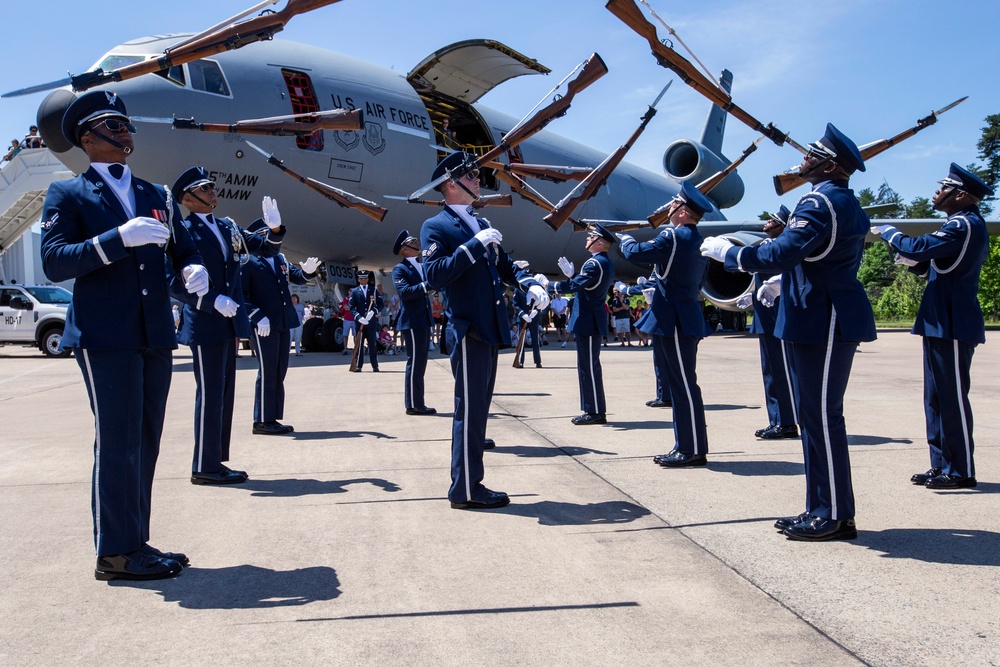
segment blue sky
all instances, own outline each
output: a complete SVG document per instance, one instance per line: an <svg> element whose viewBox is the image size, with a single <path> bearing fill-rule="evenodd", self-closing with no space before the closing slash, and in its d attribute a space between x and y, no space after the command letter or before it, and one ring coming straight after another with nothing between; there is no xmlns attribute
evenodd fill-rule
<svg viewBox="0 0 1000 667"><path fill-rule="evenodd" d="M817 139L830 120L860 144L894 135L931 111L967 94L970 100L944 115L938 124L868 163L868 172L851 180L855 190L887 182L906 199L931 195L950 162L971 163L985 116L1000 112L1000 88L995 81L997 55L981 27L1000 24L1000 3L995 0L839 0L835 3L774 0L651 0L652 5L712 71L729 68L735 75L733 99L763 122L773 122L802 144ZM645 42L606 10L604 0L507 0L495 3L449 0L346 0L294 19L278 37L343 52L405 73L432 52L452 42L475 38L495 39L553 69L549 77L523 77L504 84L483 99L482 103L520 118L553 84L592 52L599 52L611 72L578 97L568 115L549 126L551 130L609 153L626 140L654 95L675 75L656 65ZM198 31L252 6L254 0L174 0L168 3L94 4L63 0L4 3L6 66L0 70L0 90L6 91L84 71L112 46L143 35ZM626 159L660 173L662 153L673 139L699 137L709 103L677 80L661 103L659 113ZM794 204L796 194L775 197L770 176L800 161L794 149L764 143L740 170L748 191L741 203L725 213L731 219L754 219L760 211ZM0 141L24 135L44 94L0 101ZM757 135L730 118L724 151L736 157Z"/></svg>

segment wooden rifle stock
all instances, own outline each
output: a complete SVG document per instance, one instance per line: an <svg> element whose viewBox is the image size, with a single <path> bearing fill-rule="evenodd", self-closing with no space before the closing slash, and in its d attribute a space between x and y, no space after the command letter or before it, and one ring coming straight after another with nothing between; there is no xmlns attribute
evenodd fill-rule
<svg viewBox="0 0 1000 667"><path fill-rule="evenodd" d="M483 166L499 171L503 171L520 176L526 176L558 183L574 180L581 181L585 179L591 170L587 168L555 167L555 166L515 163L507 164L493 161Z"/></svg>
<svg viewBox="0 0 1000 667"><path fill-rule="evenodd" d="M575 96L606 74L609 70L599 55L595 52L589 58L576 78L568 83L566 94L553 100L550 104L539 110L529 119L508 133L498 145L476 160L474 168L480 168L499 157L543 129L551 121L567 112ZM455 173L452 178L459 177L465 173Z"/></svg>
<svg viewBox="0 0 1000 667"><path fill-rule="evenodd" d="M639 125L628 140L614 152L600 165L592 171L576 189L559 202L543 220L554 230L558 230L580 204L590 199L604 183L608 177L617 167L645 129L649 122L657 112L654 106L650 106L643 116Z"/></svg>
<svg viewBox="0 0 1000 667"><path fill-rule="evenodd" d="M268 154L268 162L282 170L286 174L327 198L343 207L357 210L367 216L380 222L384 219L388 210L370 201L356 196L350 193L307 177L302 176L285 166L282 161Z"/></svg>
<svg viewBox="0 0 1000 667"><path fill-rule="evenodd" d="M308 135L321 130L360 130L363 126L363 111L355 109L350 111L344 110L339 114L316 116L305 115L283 119L261 119L241 121L232 124L210 123L197 123L194 118L175 118L172 125L173 129L187 129L218 133L234 133L277 136Z"/></svg>
<svg viewBox="0 0 1000 667"><path fill-rule="evenodd" d="M763 134L778 146L788 143L804 154L806 151L787 135L772 124L765 125L753 116L733 102L731 96L695 68L693 64L659 40L655 26L647 20L633 0L609 0L606 5L607 9L629 27L647 41L658 64L676 73L685 83L746 125Z"/></svg>
<svg viewBox="0 0 1000 667"><path fill-rule="evenodd" d="M80 92L98 85L126 80L146 74L167 70L172 67L244 46L259 41L270 40L293 17L336 2L341 0L289 0L285 7L277 12L264 13L251 19L233 24L192 42L187 42L175 48L167 49L162 56L129 65L107 72L99 69L70 77L73 91Z"/></svg>
<svg viewBox="0 0 1000 667"><path fill-rule="evenodd" d="M935 124L938 120L938 116L966 100L966 96L918 120L915 125L899 133L888 139L883 139L859 148L863 160L867 161L903 141L910 138L925 128ZM782 195L806 183L795 170L772 177L777 195Z"/></svg>
<svg viewBox="0 0 1000 667"><path fill-rule="evenodd" d="M473 207L479 209L486 207L512 207L512 195L488 195L482 196L472 204ZM448 204L442 200L409 199L401 198L410 203L423 205L427 206L442 207Z"/></svg>
<svg viewBox="0 0 1000 667"><path fill-rule="evenodd" d="M515 351L512 367L518 369L523 368L523 364L521 360L527 336L527 331L528 323L522 320L518 342Z"/></svg>

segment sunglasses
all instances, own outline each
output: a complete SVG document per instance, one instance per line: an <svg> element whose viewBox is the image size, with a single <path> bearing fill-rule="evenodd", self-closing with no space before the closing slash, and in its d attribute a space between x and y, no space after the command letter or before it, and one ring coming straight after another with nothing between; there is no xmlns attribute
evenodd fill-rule
<svg viewBox="0 0 1000 667"><path fill-rule="evenodd" d="M462 177L466 178L472 181L476 181L479 179L480 173L479 169L473 169Z"/></svg>
<svg viewBox="0 0 1000 667"><path fill-rule="evenodd" d="M127 129L130 134L137 134L137 129L131 122L125 121L121 121L111 118L107 118L94 125L90 129L92 130L102 124L110 131L114 133L119 131L123 128Z"/></svg>
<svg viewBox="0 0 1000 667"><path fill-rule="evenodd" d="M189 188L187 192L193 192L197 191L206 193L212 191L216 191L216 185L213 183L207 183L195 187Z"/></svg>

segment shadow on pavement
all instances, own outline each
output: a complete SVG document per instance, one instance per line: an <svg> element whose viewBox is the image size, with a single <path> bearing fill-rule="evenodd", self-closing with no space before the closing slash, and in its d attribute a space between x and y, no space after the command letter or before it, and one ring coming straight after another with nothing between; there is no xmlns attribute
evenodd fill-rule
<svg viewBox="0 0 1000 667"><path fill-rule="evenodd" d="M787 476L804 475L804 467L802 463L782 461L721 461L713 460L709 454L708 470L742 476Z"/></svg>
<svg viewBox="0 0 1000 667"><path fill-rule="evenodd" d="M341 595L337 573L333 568L321 566L285 571L278 571L250 565L240 565L217 569L187 568L177 578L147 582L108 582L112 586L126 586L154 591L162 595L165 602L176 602L184 609L255 609L305 605L313 602L331 600Z"/></svg>
<svg viewBox="0 0 1000 667"><path fill-rule="evenodd" d="M583 504L549 501L542 501L532 504L512 504L493 512L533 518L537 518L540 525L553 526L578 525L598 525L627 523L651 514L649 510L633 503L622 501L611 501L588 504Z"/></svg>
<svg viewBox="0 0 1000 667"><path fill-rule="evenodd" d="M489 452L496 453L500 453L513 454L518 457L527 458L550 458L564 455L573 456L578 456L586 454L597 454L617 456L617 452L603 451L583 447L571 446L556 447L550 446L498 446Z"/></svg>
<svg viewBox="0 0 1000 667"><path fill-rule="evenodd" d="M329 494L344 493L348 491L347 487L354 484L369 484L380 488L387 492L398 492L402 488L396 484L383 479L375 478L357 478L345 480L287 479L252 479L240 485L234 485L234 488L252 491L252 495L256 497L294 497Z"/></svg>
<svg viewBox="0 0 1000 667"><path fill-rule="evenodd" d="M915 528L897 528L880 531L859 531L859 538L853 543L884 553L884 558L904 558L933 563L956 565L1000 566L1000 533L978 530Z"/></svg>
<svg viewBox="0 0 1000 667"><path fill-rule="evenodd" d="M367 431L296 431L289 436L296 440L324 440L333 439L356 438L371 436L377 439L396 439L396 436L392 436L381 432Z"/></svg>
<svg viewBox="0 0 1000 667"><path fill-rule="evenodd" d="M859 435L848 435L848 442L849 446L857 446L878 445L894 443L895 444L912 444L914 440L903 438L892 438L881 436Z"/></svg>

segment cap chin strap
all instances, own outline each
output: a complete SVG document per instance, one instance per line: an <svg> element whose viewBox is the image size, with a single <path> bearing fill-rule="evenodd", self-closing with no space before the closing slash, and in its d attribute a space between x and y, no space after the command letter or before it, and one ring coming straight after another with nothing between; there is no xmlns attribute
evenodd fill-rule
<svg viewBox="0 0 1000 667"><path fill-rule="evenodd" d="M452 182L454 182L471 197L472 197L474 202L479 200L480 196L475 194L462 182L462 178L457 179L452 179Z"/></svg>
<svg viewBox="0 0 1000 667"><path fill-rule="evenodd" d="M187 190L186 193L189 194L205 206L212 210L217 206L210 204L197 195L194 190Z"/></svg>
<svg viewBox="0 0 1000 667"><path fill-rule="evenodd" d="M90 133L98 137L102 140L116 147L121 149L127 156L132 152L132 148L126 146L109 137L107 137L102 134L91 129Z"/></svg>

